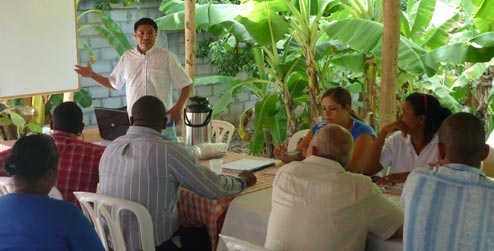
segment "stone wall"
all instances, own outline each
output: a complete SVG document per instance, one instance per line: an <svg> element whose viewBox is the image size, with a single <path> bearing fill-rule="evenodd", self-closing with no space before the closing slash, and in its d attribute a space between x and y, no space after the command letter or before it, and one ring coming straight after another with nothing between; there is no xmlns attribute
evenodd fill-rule
<svg viewBox="0 0 494 251"><path fill-rule="evenodd" d="M89 55L80 43L85 42L91 47L96 57L96 61L92 65L94 71L105 76L109 75L119 59L118 53L92 28L88 28L81 31L78 38L80 51L79 49L80 64L85 65L89 60ZM163 15L158 9L160 1L152 0L141 0L141 3L135 3L129 6L116 5L112 5L112 10L107 12L112 18L122 29L127 35L133 46L135 45L133 26L136 21L143 17L157 18ZM84 109L84 124L91 126L97 125L94 113L94 106L101 106L111 108L121 107L126 105L125 96L125 87L120 90L112 91L100 86L91 80L86 78L81 78L81 88L88 90L93 95L93 103L91 107ZM215 117L215 119L220 119L232 122L237 128L240 115L243 110L254 105L256 101L256 97L248 93L239 93L235 100L227 110ZM180 62L184 65L184 58L185 48L183 31L170 31L172 32L159 31L158 35L157 44L161 47L165 48L176 54ZM208 85L195 87L194 95L207 96L212 107L218 99L218 92L224 89L223 85L218 84L212 84ZM208 60L204 60L196 59L196 77L206 76L215 74L213 67L209 64ZM90 14L79 20L78 27L89 24L99 25L101 21L97 15ZM81 0L78 9L79 14L86 10L95 8L93 0ZM197 40L205 39L205 35L197 34ZM174 101L178 97L178 93L174 93Z"/></svg>

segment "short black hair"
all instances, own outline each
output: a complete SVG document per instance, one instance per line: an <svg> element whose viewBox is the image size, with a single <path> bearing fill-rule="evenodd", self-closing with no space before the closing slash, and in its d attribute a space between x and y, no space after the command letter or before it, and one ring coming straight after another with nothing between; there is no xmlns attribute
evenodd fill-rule
<svg viewBox="0 0 494 251"><path fill-rule="evenodd" d="M5 169L10 175L22 178L31 181L35 181L44 175L49 168L58 168L59 158L56 146L53 140L50 136L43 134L35 134L20 138L14 145L12 149L12 152L5 162Z"/></svg>
<svg viewBox="0 0 494 251"><path fill-rule="evenodd" d="M134 104L131 110L131 113L134 120L139 122L139 124L153 124L160 123L165 121L166 115L166 109L164 105L161 100L154 96L146 95L138 99Z"/></svg>
<svg viewBox="0 0 494 251"><path fill-rule="evenodd" d="M480 162L484 156L485 140L485 132L484 125L481 119L472 114L464 112L459 112L448 117L441 126L439 131L438 142L445 145L449 161L455 163L459 163L471 165L471 163Z"/></svg>
<svg viewBox="0 0 494 251"><path fill-rule="evenodd" d="M136 32L139 26L144 25L148 25L152 26L156 33L158 31L158 27L155 21L149 18L140 18L134 25L134 32Z"/></svg>
<svg viewBox="0 0 494 251"><path fill-rule="evenodd" d="M53 129L71 133L76 134L80 132L81 128L81 124L83 120L83 116L81 108L74 102L69 101L62 103L55 108L53 112Z"/></svg>

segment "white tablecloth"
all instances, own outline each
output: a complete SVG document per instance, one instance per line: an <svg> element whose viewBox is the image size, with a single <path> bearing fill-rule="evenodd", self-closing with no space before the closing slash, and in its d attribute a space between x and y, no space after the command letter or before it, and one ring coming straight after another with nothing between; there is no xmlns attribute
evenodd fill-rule
<svg viewBox="0 0 494 251"><path fill-rule="evenodd" d="M227 235L233 236L260 246L263 246L265 241L268 220L271 207L271 196L272 190L271 188L236 197L231 203L227 212L221 233ZM386 240L382 240L370 234L367 239L366 250L371 251L402 251L402 239ZM226 247L223 241L220 240L216 251L226 251Z"/></svg>

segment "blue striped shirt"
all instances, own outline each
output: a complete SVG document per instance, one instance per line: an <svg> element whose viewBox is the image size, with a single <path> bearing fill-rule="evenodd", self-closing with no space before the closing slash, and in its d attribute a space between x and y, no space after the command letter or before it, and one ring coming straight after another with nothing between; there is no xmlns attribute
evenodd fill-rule
<svg viewBox="0 0 494 251"><path fill-rule="evenodd" d="M401 198L403 207L405 211L404 236L404 250L494 250L494 181L488 179L481 170L463 164L448 164L444 166L428 168L417 168L408 176Z"/></svg>
<svg viewBox="0 0 494 251"><path fill-rule="evenodd" d="M158 245L169 239L178 228L178 220L177 203L179 199L181 185L193 191L203 197L211 199L228 196L240 193L245 185L242 179L229 176L217 175L202 165L183 147L169 140L155 130L145 127L131 126L126 135L118 138L108 145L102 156L99 168L100 182L99 187L102 194L134 201L144 205L150 212L153 222L155 244ZM128 215L129 219L123 219L129 250L140 250L139 230L135 218Z"/></svg>

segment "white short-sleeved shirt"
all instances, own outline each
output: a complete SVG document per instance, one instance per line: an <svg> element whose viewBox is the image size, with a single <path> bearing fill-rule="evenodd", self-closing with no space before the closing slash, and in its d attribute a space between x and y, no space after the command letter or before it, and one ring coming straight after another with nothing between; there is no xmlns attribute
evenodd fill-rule
<svg viewBox="0 0 494 251"><path fill-rule="evenodd" d="M282 167L278 172L273 183L272 206L269 218L265 247L271 250L297 251L302 250L364 250L367 233L371 232L383 239L390 238L403 223L403 211L384 196L367 176L346 172L340 164L332 160L315 156L310 156L304 160L292 162Z"/></svg>
<svg viewBox="0 0 494 251"><path fill-rule="evenodd" d="M137 48L130 50L123 54L118 63L109 77L109 80L113 88L119 89L126 85L126 92L127 110L130 116L132 105L141 97L147 95L151 95L160 99L164 104L167 110L171 109L173 106L172 100L173 88L180 89L191 84L192 81L183 68L174 54L160 47L154 46L145 55L139 52Z"/></svg>
<svg viewBox="0 0 494 251"><path fill-rule="evenodd" d="M421 152L417 155L413 146L410 135L403 136L401 132L396 132L396 133L387 138L381 152L380 163L384 168L391 167L391 173L396 173L411 172L415 167L430 166L436 164L438 161L438 157L437 142L438 144L437 132L432 139Z"/></svg>

